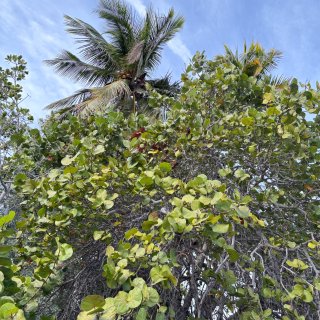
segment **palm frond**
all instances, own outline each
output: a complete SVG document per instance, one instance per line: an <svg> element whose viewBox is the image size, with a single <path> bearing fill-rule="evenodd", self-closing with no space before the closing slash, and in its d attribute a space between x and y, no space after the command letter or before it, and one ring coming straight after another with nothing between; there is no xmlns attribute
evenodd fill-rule
<svg viewBox="0 0 320 320"><path fill-rule="evenodd" d="M133 64L139 61L141 58L143 54L144 45L144 41L143 40L138 42L131 48L126 57L128 64Z"/></svg>
<svg viewBox="0 0 320 320"><path fill-rule="evenodd" d="M282 57L282 52L274 49L271 49L266 55L264 60L263 63L263 68L262 73L266 74L267 73L276 68L278 64Z"/></svg>
<svg viewBox="0 0 320 320"><path fill-rule="evenodd" d="M76 42L82 45L79 48L81 54L89 63L101 68L116 69L118 66L116 54L116 48L111 44L107 42L104 38L95 28L79 19L75 19L70 17L66 15L65 20L67 27L67 31L72 34L76 36Z"/></svg>
<svg viewBox="0 0 320 320"><path fill-rule="evenodd" d="M47 106L46 105L46 109L52 110L53 109L61 110L64 109L68 109L73 107L76 105L85 101L91 97L91 90L93 89L83 89L76 92L72 95L68 97L59 100L52 103Z"/></svg>
<svg viewBox="0 0 320 320"><path fill-rule="evenodd" d="M98 12L100 17L106 20L108 26L107 33L111 35L113 44L115 45L121 54L123 56L127 54L135 41L135 35L138 32L139 24L135 15L132 9L123 2L119 0L100 0L100 6Z"/></svg>
<svg viewBox="0 0 320 320"><path fill-rule="evenodd" d="M181 16L175 16L173 9L170 9L167 15L160 17L150 8L149 8L146 15L145 21L145 25L149 27L143 29L142 33L140 35L140 39L146 42L144 55L143 59L142 68L151 70L155 68L158 64L160 60L160 53L163 47L163 45L173 38L176 33L181 29L184 23L184 18ZM142 36L145 39L141 39Z"/></svg>
<svg viewBox="0 0 320 320"><path fill-rule="evenodd" d="M100 88L95 88L91 89L91 96L87 99L80 103L76 107L76 113L81 116L86 117L91 114L113 107L118 106L121 108L121 103L122 103L129 99L131 95L131 91L126 81L121 79Z"/></svg>
<svg viewBox="0 0 320 320"><path fill-rule="evenodd" d="M265 75L275 68L277 67L278 63L282 56L282 54L279 50L272 49L268 52L266 52L259 43L252 43L248 50L245 43L244 52L241 54L240 59L242 63L244 72L249 69L252 71L250 75L256 76Z"/></svg>
<svg viewBox="0 0 320 320"><path fill-rule="evenodd" d="M265 81L270 85L274 86L278 88L282 88L289 85L292 79L293 78L283 76L283 75L278 76L274 76L270 75L265 77Z"/></svg>
<svg viewBox="0 0 320 320"><path fill-rule="evenodd" d="M81 90L70 96L57 101L47 106L46 109L56 109L60 115L67 113L77 114L81 116L87 116L92 113L106 109L113 105L117 105L119 101L125 100L129 98L131 94L131 91L126 81L121 79L109 84L103 87L99 87Z"/></svg>
<svg viewBox="0 0 320 320"><path fill-rule="evenodd" d="M232 52L232 51L229 47L225 45L224 47L225 49L225 56L228 61L229 62L235 66L239 68L241 67L241 63L240 58L238 54L238 53L237 49L235 53Z"/></svg>
<svg viewBox="0 0 320 320"><path fill-rule="evenodd" d="M109 70L106 68L101 68L91 64L86 63L82 61L75 55L68 51L64 50L59 54L57 58L49 60L44 61L47 65L52 66L57 73L61 75L69 77L70 79L84 83L86 85L104 85L109 82L114 78L114 71L112 65Z"/></svg>
<svg viewBox="0 0 320 320"><path fill-rule="evenodd" d="M174 95L179 93L180 89L180 85L179 81L171 82L171 74L167 74L163 77L158 79L148 80L147 82L152 88L153 89L159 93L162 94L169 96L174 96Z"/></svg>

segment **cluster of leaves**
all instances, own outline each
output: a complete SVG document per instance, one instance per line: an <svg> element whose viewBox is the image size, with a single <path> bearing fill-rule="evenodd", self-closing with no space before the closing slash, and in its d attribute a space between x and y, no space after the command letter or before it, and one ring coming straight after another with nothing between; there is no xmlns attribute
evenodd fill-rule
<svg viewBox="0 0 320 320"><path fill-rule="evenodd" d="M93 320L142 319L318 319L320 307L319 175L320 148L319 111L320 93L307 85L300 85L297 80L273 83L268 75L261 74L262 67L253 72L229 59L208 60L198 52L182 77L183 85L178 98L172 98L155 93L149 100L151 107L168 106L170 110L166 123L135 114L125 118L121 112L111 112L93 116L85 120L70 116L62 121L48 120L40 132L34 129L24 141L25 151L21 158L28 168L32 168L33 176L21 173L15 177L15 188L24 198L22 204L23 215L15 225L17 233L7 236L15 244L16 256L20 257L19 272L14 281L21 290L17 293L17 307L24 311L27 318Z"/></svg>
<svg viewBox="0 0 320 320"><path fill-rule="evenodd" d="M21 107L20 103L22 99L22 87L20 83L25 77L27 73L26 67L26 63L21 56L11 55L6 57L6 60L12 67L4 69L0 67L0 204L0 210L8 210L9 205L8 200L10 192L13 173L16 168L10 166L9 159L18 150L20 140L32 118L26 109Z"/></svg>
<svg viewBox="0 0 320 320"><path fill-rule="evenodd" d="M6 62L10 64L10 68L0 68L0 296L0 319L8 319L14 314L16 319L24 319L23 311L17 307L14 296L20 292L19 281L15 276L19 273L19 258L15 263L11 260L15 246L11 238L15 238L15 230L10 225L16 214L12 209L17 210L19 207L19 199L12 189L12 184L15 174L25 169L25 163L17 161L13 159L23 148L21 144L29 123L33 120L27 109L20 106L22 99L22 87L20 84L27 74L26 63L21 56L11 55L6 57Z"/></svg>

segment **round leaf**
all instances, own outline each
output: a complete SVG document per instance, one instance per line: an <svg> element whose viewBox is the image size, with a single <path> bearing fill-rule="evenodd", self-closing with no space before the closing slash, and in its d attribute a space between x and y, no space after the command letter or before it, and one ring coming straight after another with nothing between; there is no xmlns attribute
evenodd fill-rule
<svg viewBox="0 0 320 320"><path fill-rule="evenodd" d="M90 296L86 296L81 302L81 303L80 307L82 311L89 311L93 309L103 307L105 303L105 299L102 296L98 295L88 295Z"/></svg>
<svg viewBox="0 0 320 320"><path fill-rule="evenodd" d="M129 291L127 299L128 303L128 306L132 309L137 307L141 304L142 300L142 294L141 289L137 288L135 288L130 291Z"/></svg>
<svg viewBox="0 0 320 320"><path fill-rule="evenodd" d="M229 224L216 224L211 227L213 232L220 233L227 233L229 229Z"/></svg>
<svg viewBox="0 0 320 320"><path fill-rule="evenodd" d="M151 307L152 307L157 304L158 304L160 299L159 300L159 295L157 291L153 288L152 287L148 287L148 291L149 297L147 301L145 301L146 306Z"/></svg>
<svg viewBox="0 0 320 320"><path fill-rule="evenodd" d="M127 302L127 299L128 295L126 292L120 291L114 299L114 303L116 311L116 313L122 315L120 314L125 314L130 308Z"/></svg>
<svg viewBox="0 0 320 320"><path fill-rule="evenodd" d="M4 304L0 307L0 319L9 319L18 312L19 309L12 303L9 302Z"/></svg>

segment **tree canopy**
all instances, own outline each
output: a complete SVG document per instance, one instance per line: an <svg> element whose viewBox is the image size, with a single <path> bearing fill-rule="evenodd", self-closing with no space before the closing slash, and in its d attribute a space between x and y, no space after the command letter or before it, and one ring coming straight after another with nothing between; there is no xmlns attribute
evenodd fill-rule
<svg viewBox="0 0 320 320"><path fill-rule="evenodd" d="M230 61L228 51L225 57L208 60L203 53L196 53L182 77L181 91L175 99L154 91L147 102L152 107L166 106L169 110L167 121L152 121L144 114L131 113L129 117L118 111L105 111L82 119L69 114L64 120L48 119L40 130L34 129L25 134L20 155L13 157L22 169L14 178L15 191L22 198L18 218L14 220L14 212L1 217L0 276L2 295L0 299L0 319L76 319L80 320L145 319L284 319L318 319L320 307L320 250L319 227L320 205L319 190L320 162L319 91L294 79L280 83L270 81L270 73L250 72ZM257 66L261 64L258 54L253 60Z"/></svg>
<svg viewBox="0 0 320 320"><path fill-rule="evenodd" d="M10 161L11 156L19 151L22 137L29 123L33 119L26 108L21 107L20 103L22 102L22 87L20 83L28 73L26 69L26 63L22 58L22 56L8 55L5 60L11 66L8 68L0 68L0 209L4 212L6 212L9 206L10 198L12 194L11 190L12 178L19 169L14 162L12 164Z"/></svg>

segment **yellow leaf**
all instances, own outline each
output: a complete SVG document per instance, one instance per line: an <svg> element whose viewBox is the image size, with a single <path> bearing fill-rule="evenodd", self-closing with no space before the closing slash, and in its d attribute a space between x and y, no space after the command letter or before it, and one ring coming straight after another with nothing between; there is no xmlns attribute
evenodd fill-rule
<svg viewBox="0 0 320 320"><path fill-rule="evenodd" d="M213 224L215 224L220 220L221 216L219 215L210 215L207 220L209 222Z"/></svg>

